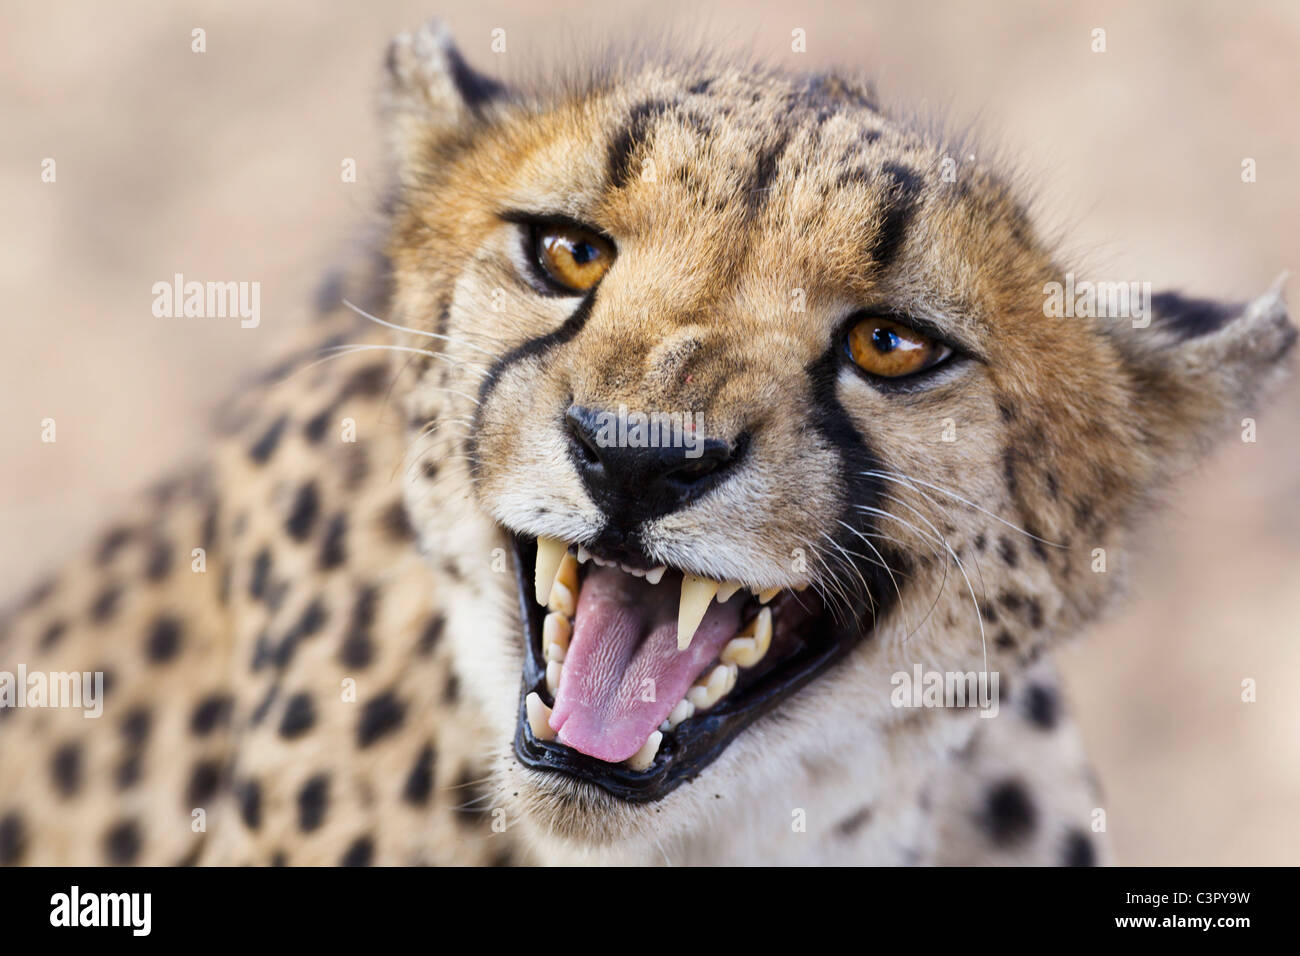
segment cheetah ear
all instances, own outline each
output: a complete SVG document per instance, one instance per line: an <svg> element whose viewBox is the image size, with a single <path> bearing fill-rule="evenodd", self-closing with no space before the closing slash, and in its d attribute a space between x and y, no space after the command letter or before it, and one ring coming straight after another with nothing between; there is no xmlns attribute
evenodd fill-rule
<svg viewBox="0 0 1300 956"><path fill-rule="evenodd" d="M1144 413L1146 431L1165 452L1197 449L1227 429L1240 426L1242 417L1257 417L1263 403L1291 371L1287 358L1297 339L1297 329L1289 318L1282 291L1287 274L1283 274L1266 293L1244 304L1228 304L1167 292L1151 296L1149 324L1116 329L1113 333L1130 369L1133 402Z"/></svg>
<svg viewBox="0 0 1300 956"><path fill-rule="evenodd" d="M405 163L422 145L482 119L492 104L507 97L507 88L497 81L472 69L458 50L446 25L435 17L412 34L401 33L390 44L386 57L387 79L384 103L398 158Z"/></svg>

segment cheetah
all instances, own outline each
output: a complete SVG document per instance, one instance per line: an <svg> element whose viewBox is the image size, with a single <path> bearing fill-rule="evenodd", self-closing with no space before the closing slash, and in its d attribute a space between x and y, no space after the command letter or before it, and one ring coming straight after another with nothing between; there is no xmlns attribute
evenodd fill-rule
<svg viewBox="0 0 1300 956"><path fill-rule="evenodd" d="M1069 268L1038 232L1005 174L939 134L881 108L872 86L847 73L794 74L714 55L616 58L599 67L510 86L474 71L437 22L395 40L387 53L384 103L394 168L383 245L327 286L328 304L296 349L227 407L207 454L146 492L81 555L8 608L0 645L0 862L8 864L1096 864L1109 856L1090 819L1100 796L1054 677L1052 651L1115 602L1118 575L1095 573L1094 554L1119 553L1174 479L1282 379L1296 336L1278 288L1237 306L1162 292L1140 320L1049 314L1045 293ZM31 681L84 673L102 680L101 710L31 705ZM965 707L931 695L933 674L977 677Z"/></svg>

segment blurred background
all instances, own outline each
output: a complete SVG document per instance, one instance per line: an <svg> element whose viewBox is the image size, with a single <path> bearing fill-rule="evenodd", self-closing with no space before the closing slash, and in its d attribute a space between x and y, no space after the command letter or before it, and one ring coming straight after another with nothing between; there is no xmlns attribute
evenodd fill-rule
<svg viewBox="0 0 1300 956"><path fill-rule="evenodd" d="M10 596L88 538L135 490L201 448L220 401L310 316L312 296L327 266L353 256L383 188L383 139L374 109L386 40L435 13L448 21L472 64L502 78L635 31L670 29L676 36L714 38L801 70L840 63L874 73L885 101L936 111L979 128L1036 188L1038 221L1100 279L1136 279L1228 299L1257 294L1300 259L1300 3L1226 3L836 2L700 3L446 2L399 0L353 5L306 2L8 2L0 13L0 235L0 286L6 347L1 351L0 592ZM1295 382L1259 420L1257 444L1229 441L1194 478L1171 492L1171 507L1134 560L1129 604L1062 655L1071 699L1104 789L1110 834L1119 862L1135 864L1300 864L1300 387ZM262 326L242 330L237 320L166 320L151 316L152 284L178 273L201 280L261 281ZM58 443L40 442L41 419L57 419ZM1257 681L1257 703L1240 702L1242 679ZM357 160L357 183L340 181L344 158ZM806 30L807 53L791 52L791 30ZM506 30L507 52L490 51L492 29ZM206 31L206 53L190 52L194 28ZM43 159L56 160L56 183L41 182ZM1256 160L1257 182L1240 180L1245 157ZM1106 52L1092 53L1093 29L1105 29ZM1289 280L1289 299L1300 302L1300 280Z"/></svg>

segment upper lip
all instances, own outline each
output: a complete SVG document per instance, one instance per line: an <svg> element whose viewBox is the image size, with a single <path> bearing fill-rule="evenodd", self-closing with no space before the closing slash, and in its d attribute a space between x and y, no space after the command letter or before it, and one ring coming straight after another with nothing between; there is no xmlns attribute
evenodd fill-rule
<svg viewBox="0 0 1300 956"><path fill-rule="evenodd" d="M542 622L546 611L536 601L532 574L536 558L536 539L515 534L515 568L526 647L514 748L519 761L532 769L558 773L594 785L615 797L635 803L658 800L699 773L746 727L844 656L870 629L859 621L838 622L823 613L804 636L803 646L772 669L758 675L742 692L724 699L716 708L697 713L666 735L649 769L638 772L624 765L605 762L553 741L538 740L530 728L525 701L530 693L545 693L545 663L541 651Z"/></svg>

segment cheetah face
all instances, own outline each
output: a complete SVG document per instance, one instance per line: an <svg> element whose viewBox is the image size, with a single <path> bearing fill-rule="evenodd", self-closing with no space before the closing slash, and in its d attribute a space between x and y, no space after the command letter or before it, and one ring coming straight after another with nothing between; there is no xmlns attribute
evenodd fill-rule
<svg viewBox="0 0 1300 956"><path fill-rule="evenodd" d="M389 252L396 277L393 316L436 348L406 398L412 420L443 461L436 484L410 490L416 522L456 545L448 481L514 556L515 579L484 598L517 600L517 615L465 653L498 727L510 726L513 757L527 769L521 804L554 831L595 841L650 830L657 809L686 806L726 787L734 797L763 792L816 753L850 766L865 747L863 726L892 722L889 675L918 661L957 672L1021 665L1055 632L1089 617L1109 586L1085 564L1091 549L1110 546L1129 513L1181 453L1263 380L1295 337L1275 301L1232 311L1177 297L1156 297L1149 332L1119 323L1045 317L1043 285L1062 275L999 177L977 162L945 176L947 149L881 115L868 89L831 77L789 77L731 67L649 68L545 97L515 95L473 74L436 29L394 46L392 111L403 184Z"/></svg>

